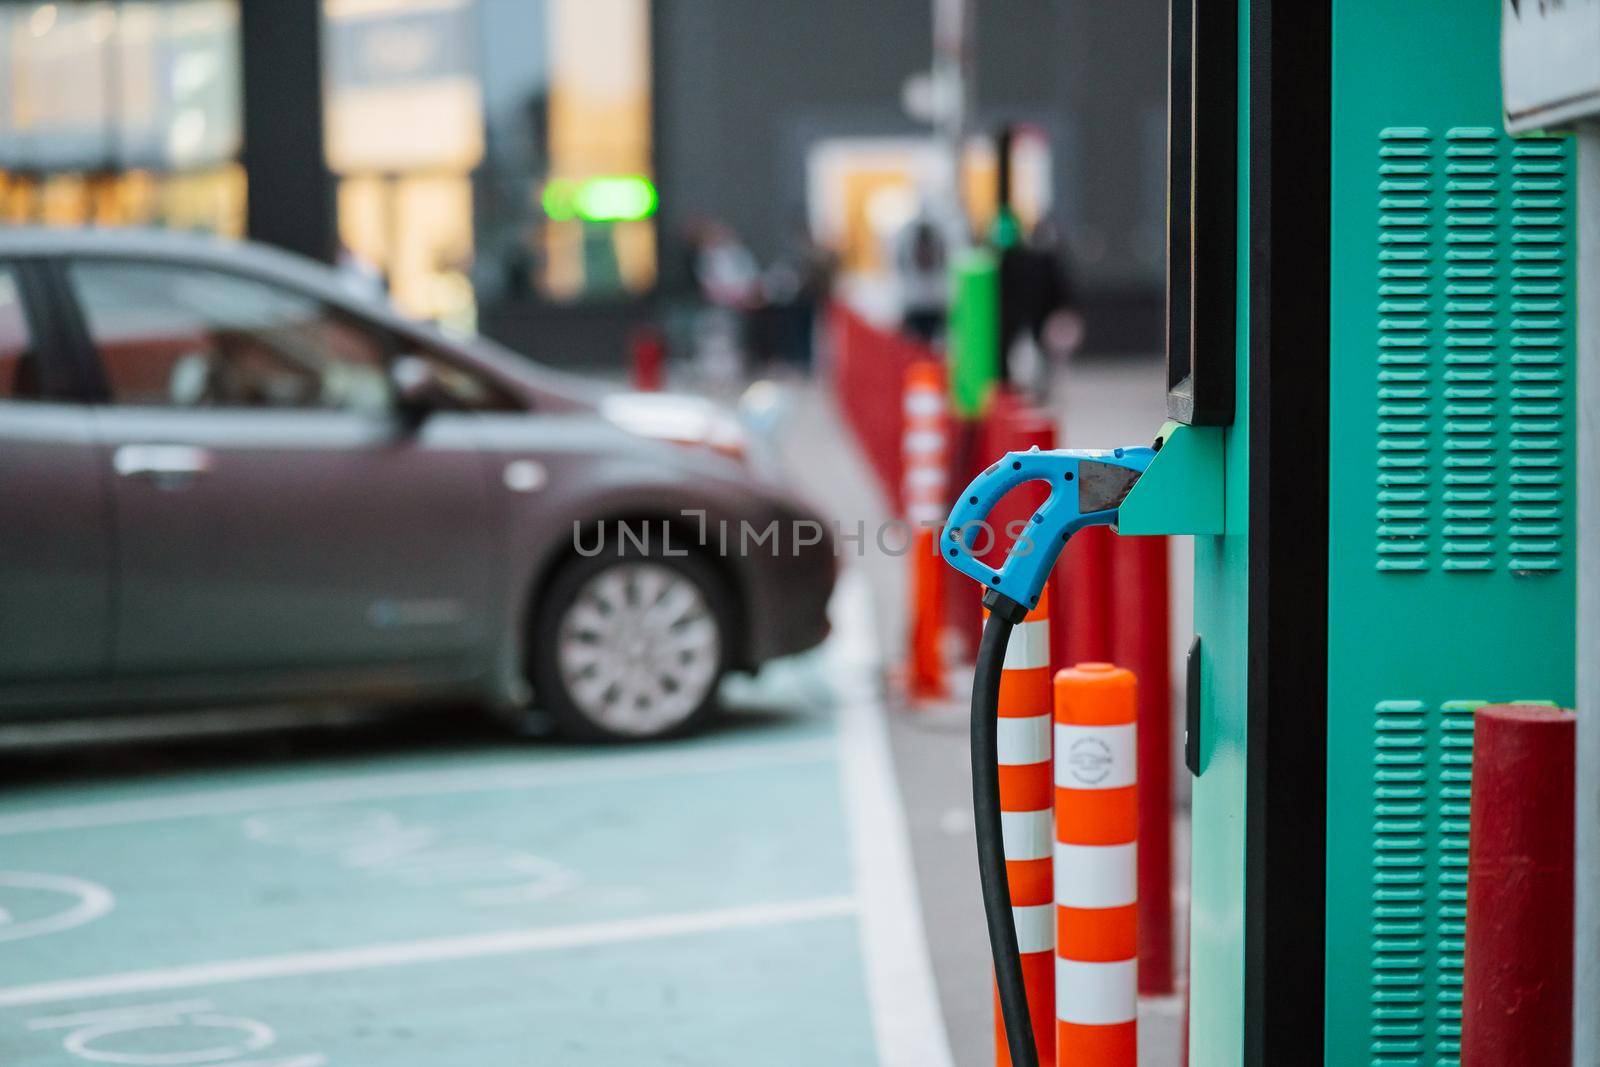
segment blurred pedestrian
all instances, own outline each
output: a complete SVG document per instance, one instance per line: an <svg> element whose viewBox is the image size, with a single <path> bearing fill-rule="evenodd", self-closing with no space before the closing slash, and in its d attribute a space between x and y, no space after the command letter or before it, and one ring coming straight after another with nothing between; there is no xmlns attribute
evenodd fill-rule
<svg viewBox="0 0 1600 1067"><path fill-rule="evenodd" d="M806 220L800 215L793 226L783 252L764 275L763 290L772 325L772 353L797 370L808 371L813 362L817 317L831 294L836 258L830 250L815 239Z"/></svg>
<svg viewBox="0 0 1600 1067"><path fill-rule="evenodd" d="M755 257L728 226L714 219L698 219L691 223L687 239L691 273L702 305L696 323L695 357L703 377L714 384L731 384L746 372L750 339L750 314L761 303L761 273Z"/></svg>
<svg viewBox="0 0 1600 1067"><path fill-rule="evenodd" d="M945 240L938 226L925 210L911 220L900 234L895 251L896 275L900 291L902 332L926 344L933 344L943 333L948 310L949 286Z"/></svg>
<svg viewBox="0 0 1600 1067"><path fill-rule="evenodd" d="M1026 388L1041 400L1048 397L1054 370L1075 352L1083 337L1083 325L1069 271L1064 243L1055 222L1048 215L1037 222L1026 240L1004 250L1000 259L1002 376L1007 385Z"/></svg>
<svg viewBox="0 0 1600 1067"><path fill-rule="evenodd" d="M693 237L693 274L703 300L713 307L743 310L753 305L759 297L760 271L756 258L728 226L715 220L705 220Z"/></svg>

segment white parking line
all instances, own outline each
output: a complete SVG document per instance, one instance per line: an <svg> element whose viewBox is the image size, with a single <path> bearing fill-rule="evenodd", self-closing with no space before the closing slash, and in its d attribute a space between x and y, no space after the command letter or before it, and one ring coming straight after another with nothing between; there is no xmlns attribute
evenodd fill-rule
<svg viewBox="0 0 1600 1067"><path fill-rule="evenodd" d="M868 586L859 571L845 572L833 603L834 636L830 640L831 676L839 699L839 748L853 859L862 906L861 936L880 1067L950 1067L952 1059L929 958L909 846L909 837L897 786L877 680L881 669Z"/></svg>
<svg viewBox="0 0 1600 1067"><path fill-rule="evenodd" d="M126 825L134 823L249 813L278 808L409 797L531 789L770 768L832 760L836 750L831 740L731 745L723 748L566 758L444 770L319 778L289 784L187 793L146 800L109 801L47 808L0 816L0 836Z"/></svg>
<svg viewBox="0 0 1600 1067"><path fill-rule="evenodd" d="M857 912L857 900L846 896L832 896L780 903L561 926L512 929L492 933L381 944L345 949L266 956L0 988L0 1009L73 1001L87 998L205 987L247 981L367 970L426 963L624 943L733 930L776 926L852 916Z"/></svg>

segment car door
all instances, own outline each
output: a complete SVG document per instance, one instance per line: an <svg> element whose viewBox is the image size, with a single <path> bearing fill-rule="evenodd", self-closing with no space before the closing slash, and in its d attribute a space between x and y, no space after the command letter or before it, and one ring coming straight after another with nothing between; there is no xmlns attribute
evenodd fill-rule
<svg viewBox="0 0 1600 1067"><path fill-rule="evenodd" d="M35 266L21 262L0 262L0 684L92 679L106 671L109 650L111 561L106 477L92 432L89 410L78 395L80 383L59 339Z"/></svg>
<svg viewBox="0 0 1600 1067"><path fill-rule="evenodd" d="M419 678L467 669L485 640L492 547L485 478L477 460L471 417L443 414L414 425L395 417L386 367L395 343L385 330L275 281L183 261L80 258L64 265L84 334L103 370L109 402L97 409L95 431L110 464L118 580L113 665L117 676L402 665Z"/></svg>

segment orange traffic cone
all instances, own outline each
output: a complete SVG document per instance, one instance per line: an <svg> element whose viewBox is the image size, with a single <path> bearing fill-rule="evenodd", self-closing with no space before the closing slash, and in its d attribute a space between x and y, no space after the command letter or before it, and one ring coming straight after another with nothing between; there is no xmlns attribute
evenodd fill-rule
<svg viewBox="0 0 1600 1067"><path fill-rule="evenodd" d="M1052 852L1052 779L1049 640L1050 599L1047 586L1038 604L1013 631L1002 670L998 704L998 752L1001 817L1007 875L1034 1038L1042 1067L1054 1067L1056 1042ZM996 992L995 1041L997 1066L1009 1067L1010 1059Z"/></svg>
<svg viewBox="0 0 1600 1067"><path fill-rule="evenodd" d="M910 364L905 377L904 492L907 518L914 532L911 541L911 600L907 688L912 701L938 700L948 695L941 646L943 564L938 554L937 535L947 513L948 430L943 370L937 362L923 361Z"/></svg>
<svg viewBox="0 0 1600 1067"><path fill-rule="evenodd" d="M1054 868L1056 916L1056 1046L1062 1062L1110 1067L1135 1067L1137 1059L1137 838L1136 679L1131 672L1103 663L1085 663L1060 672L1055 678L1055 833Z"/></svg>

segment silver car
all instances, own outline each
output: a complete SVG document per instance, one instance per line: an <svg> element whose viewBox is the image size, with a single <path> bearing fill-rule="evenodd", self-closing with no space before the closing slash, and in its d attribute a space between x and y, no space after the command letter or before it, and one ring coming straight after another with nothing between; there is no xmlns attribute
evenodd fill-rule
<svg viewBox="0 0 1600 1067"><path fill-rule="evenodd" d="M455 342L359 294L331 269L264 248L169 234L24 230L0 233L0 715L11 719L129 707L327 697L477 697L524 727L547 718L570 734L593 739L654 737L691 730L712 714L721 675L816 645L826 633L825 606L835 575L831 541L813 515L741 458L741 429L730 414L694 398L603 394L481 341Z"/></svg>

